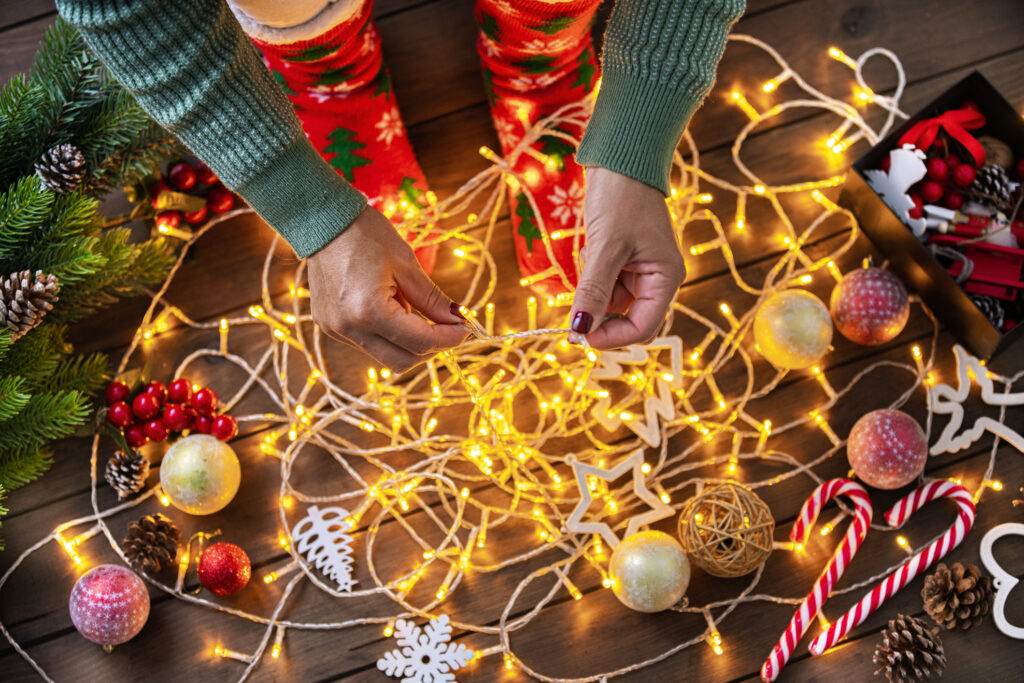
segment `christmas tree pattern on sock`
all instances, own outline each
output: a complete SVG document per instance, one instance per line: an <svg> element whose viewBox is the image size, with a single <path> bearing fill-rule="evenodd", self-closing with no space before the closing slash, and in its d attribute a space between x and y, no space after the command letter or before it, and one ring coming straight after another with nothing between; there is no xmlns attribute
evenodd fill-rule
<svg viewBox="0 0 1024 683"><path fill-rule="evenodd" d="M390 78L382 57L380 36L371 17L372 1L367 0L353 16L315 39L282 45L253 40L263 54L265 63L293 104L307 136L326 161L341 175L369 198L370 205L381 211L397 224L405 217L426 209L434 198L416 159L397 105ZM433 270L438 245L416 248L416 255L427 274Z"/></svg>
<svg viewBox="0 0 1024 683"><path fill-rule="evenodd" d="M475 11L479 29L477 47L481 58L485 88L502 152L506 156L523 138L527 126L569 104L581 100L592 91L600 75L590 31L599 0L573 0L564 2L477 0ZM509 188L517 260L524 279L538 294L552 299L569 291L556 272L543 241L537 213L543 218L558 268L563 270L574 288L578 277L573 250L576 231L582 245L582 219L585 190L583 170L574 160L575 144L555 135L544 135L532 147L551 161L545 164L528 154L520 154L513 169L525 178L537 208L531 206L521 188ZM583 134L582 126L562 124L559 130L577 143Z"/></svg>

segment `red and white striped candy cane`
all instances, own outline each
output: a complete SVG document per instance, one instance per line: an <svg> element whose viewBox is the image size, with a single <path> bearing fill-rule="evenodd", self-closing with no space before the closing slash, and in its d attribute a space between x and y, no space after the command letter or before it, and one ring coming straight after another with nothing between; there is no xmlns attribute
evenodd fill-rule
<svg viewBox="0 0 1024 683"><path fill-rule="evenodd" d="M959 510L955 522L942 536L902 564L898 569L887 577L841 617L812 641L810 648L812 655L819 655L831 648L904 586L960 544L973 525L975 514L975 507L971 494L962 486L947 480L928 482L895 504L885 515L886 522L894 528L899 528L916 511L931 500L938 498L950 498L957 503Z"/></svg>
<svg viewBox="0 0 1024 683"><path fill-rule="evenodd" d="M837 496L847 496L855 506L854 519L834 553L832 558L814 585L811 591L797 609L780 639L762 666L761 677L764 681L774 681L790 657L796 645L804 635L834 586L856 552L870 526L872 515L872 506L868 495L864 488L857 483L847 479L833 479L820 485L804 503L799 517L790 533L790 540L805 544L816 519L823 506L831 499Z"/></svg>

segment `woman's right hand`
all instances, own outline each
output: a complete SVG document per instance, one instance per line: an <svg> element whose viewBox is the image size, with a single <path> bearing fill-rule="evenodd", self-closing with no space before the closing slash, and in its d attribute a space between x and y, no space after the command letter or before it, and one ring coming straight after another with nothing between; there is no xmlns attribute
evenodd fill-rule
<svg viewBox="0 0 1024 683"><path fill-rule="evenodd" d="M421 268L412 250L388 219L375 209L367 207L341 234L307 259L312 312L315 323L329 336L349 343L365 351L379 362L397 372L404 371L426 360L438 352L459 344L466 336L458 306L445 295Z"/></svg>

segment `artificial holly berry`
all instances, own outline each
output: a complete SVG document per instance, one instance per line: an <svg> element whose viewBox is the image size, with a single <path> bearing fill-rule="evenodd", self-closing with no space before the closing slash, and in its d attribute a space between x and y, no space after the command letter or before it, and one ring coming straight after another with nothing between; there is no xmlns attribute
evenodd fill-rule
<svg viewBox="0 0 1024 683"><path fill-rule="evenodd" d="M191 403L192 407L201 415L205 415L209 416L216 412L219 400L217 394L211 388L205 387L200 389L193 395Z"/></svg>
<svg viewBox="0 0 1024 683"><path fill-rule="evenodd" d="M942 202L945 207L955 211L960 209L964 203L964 198L962 194L950 191L945 193Z"/></svg>
<svg viewBox="0 0 1024 683"><path fill-rule="evenodd" d="M106 400L108 405L127 400L131 394L131 389L126 383L115 380L108 384L105 393Z"/></svg>
<svg viewBox="0 0 1024 683"><path fill-rule="evenodd" d="M217 186L211 189L207 197L207 207L213 214L222 214L228 211L233 207L234 201L234 197L232 193L223 186Z"/></svg>
<svg viewBox="0 0 1024 683"><path fill-rule="evenodd" d="M193 427L199 434L210 434L212 430L213 417L205 415L197 414L194 419Z"/></svg>
<svg viewBox="0 0 1024 683"><path fill-rule="evenodd" d="M192 386L188 379L181 378L172 381L167 390L167 395L166 399L168 403L182 404L190 402L192 397Z"/></svg>
<svg viewBox="0 0 1024 683"><path fill-rule="evenodd" d="M148 438L145 432L145 426L141 423L135 423L128 426L124 429L124 435L127 442L130 447L136 449L143 447L148 442Z"/></svg>
<svg viewBox="0 0 1024 683"><path fill-rule="evenodd" d="M184 406L171 403L165 408L162 417L162 421L168 430L177 432L187 429L190 422L190 417L187 410Z"/></svg>
<svg viewBox="0 0 1024 683"><path fill-rule="evenodd" d="M134 398L132 405L132 411L137 418L141 420L149 420L156 416L160 409L160 405L156 397L147 393L142 393Z"/></svg>
<svg viewBox="0 0 1024 683"><path fill-rule="evenodd" d="M938 201L943 196L943 187L939 182L932 180L922 182L920 194L923 200L930 204Z"/></svg>
<svg viewBox="0 0 1024 683"><path fill-rule="evenodd" d="M980 111L979 106L975 102L970 100L966 100L960 105L960 109L965 110Z"/></svg>
<svg viewBox="0 0 1024 683"><path fill-rule="evenodd" d="M167 389L164 384L155 380L149 383L144 389L142 393L146 393L154 396L162 408L165 401L167 393Z"/></svg>
<svg viewBox="0 0 1024 683"><path fill-rule="evenodd" d="M225 442L229 441L237 436L238 428L236 420L231 415L218 415L213 421L210 433L218 439Z"/></svg>
<svg viewBox="0 0 1024 683"><path fill-rule="evenodd" d="M959 164L953 171L952 177L955 183L963 187L969 187L974 181L976 177L976 170L969 164Z"/></svg>
<svg viewBox="0 0 1024 683"><path fill-rule="evenodd" d="M183 214L184 219L191 224L197 224L202 222L207 216L207 207L203 204L200 208L193 212Z"/></svg>
<svg viewBox="0 0 1024 683"><path fill-rule="evenodd" d="M195 169L196 177L199 183L205 185L213 185L219 182L218 178L210 168L204 162L199 162Z"/></svg>
<svg viewBox="0 0 1024 683"><path fill-rule="evenodd" d="M192 188L196 183L196 174L194 169L188 164L184 162L180 162L172 167L167 175L171 186L180 191L185 191Z"/></svg>
<svg viewBox="0 0 1024 683"><path fill-rule="evenodd" d="M181 215L178 211L167 210L169 211L162 211L156 215L155 223L157 227L177 228L180 225Z"/></svg>
<svg viewBox="0 0 1024 683"><path fill-rule="evenodd" d="M145 434L148 439L154 442L160 442L166 439L168 435L168 428L161 419L153 419L145 424L144 429Z"/></svg>
<svg viewBox="0 0 1024 683"><path fill-rule="evenodd" d="M959 156L955 154L948 154L945 160L948 167L951 169L963 163Z"/></svg>
<svg viewBox="0 0 1024 683"><path fill-rule="evenodd" d="M234 544L223 542L214 544L203 550L198 562L198 575L200 582L204 587L217 595L225 596L233 594L244 588L250 580L251 574L251 563L250 559L243 549Z"/></svg>
<svg viewBox="0 0 1024 683"><path fill-rule="evenodd" d="M1024 178L1024 158L1016 162L1015 169L1018 177Z"/></svg>
<svg viewBox="0 0 1024 683"><path fill-rule="evenodd" d="M888 173L891 167L891 158L887 155L882 158L880 165L880 169Z"/></svg>
<svg viewBox="0 0 1024 683"><path fill-rule="evenodd" d="M109 406L107 416L107 420L115 426L122 429L132 424L134 418L131 409L125 401L118 401Z"/></svg>
<svg viewBox="0 0 1024 683"><path fill-rule="evenodd" d="M933 180L940 181L947 177L948 169L948 165L943 159L937 158L931 158L927 164L927 177Z"/></svg>
<svg viewBox="0 0 1024 683"><path fill-rule="evenodd" d="M914 204L913 208L909 210L908 214L911 219L920 219L923 215L923 201L920 195L916 193L911 193L910 198Z"/></svg>
<svg viewBox="0 0 1024 683"><path fill-rule="evenodd" d="M148 192L153 208L158 208L157 201L158 198L161 193L170 190L170 188L162 178L148 188Z"/></svg>

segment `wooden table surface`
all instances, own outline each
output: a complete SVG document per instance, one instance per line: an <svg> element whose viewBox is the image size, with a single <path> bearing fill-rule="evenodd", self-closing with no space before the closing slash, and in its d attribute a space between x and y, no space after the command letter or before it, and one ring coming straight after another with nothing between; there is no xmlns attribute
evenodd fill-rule
<svg viewBox="0 0 1024 683"><path fill-rule="evenodd" d="M903 62L909 83L901 107L910 113L971 70L980 69L1020 112L1024 104L1024 14L1016 1L748 0L748 11L736 29L772 43L809 82L834 95L849 87L850 73L825 56L831 44L854 56L875 45L892 49ZM263 629L153 592L150 621L138 637L109 656L77 635L70 622L66 600L78 573L60 548L51 544L31 557L12 577L0 600L0 615L17 640L58 680L233 680L243 665L211 656L214 643L249 653L255 648ZM475 151L484 144L497 148L479 75L469 0L378 0L375 11L401 107L420 161L434 190L443 197L487 164ZM513 635L513 646L527 665L553 676L583 676L644 659L704 632L705 622L695 615L644 615L627 610L592 576L579 576L583 599L556 598L529 627ZM259 298L259 272L272 232L257 220L242 217L213 231L199 242L169 293L168 299L199 321L237 314ZM793 607L759 602L745 604L721 624L723 656L701 643L631 676L627 680L751 681L793 612ZM59 442L51 473L9 496L2 532L8 549L0 555L0 571L61 521L89 514L89 439ZM376 625L337 632L289 631L282 659L262 662L256 680L386 680L374 661L393 646ZM220 528L250 551L256 578L286 563L276 542L277 465L258 452L262 429L250 428L233 443L243 465L243 488L227 510L202 520L202 529ZM744 118L722 95L739 86L762 108L758 85L775 74L762 54L733 44L721 65L718 87L689 127L701 150L701 167L730 178L730 145ZM823 116L803 111L768 123L752 139L743 159L774 184L793 182L822 173L824 158L816 144L831 129ZM870 658L885 622L900 612L922 615L919 578L824 658L810 658L800 646L781 680L869 680L874 669ZM942 635L949 663L945 681L1021 681L1024 648L987 621L969 632ZM0 79L29 67L38 39L56 17L50 0L25 0L0 4ZM1024 509L1010 504L1024 480L1024 456L1005 445L998 449L994 476L1006 484L1002 493L986 492L973 530L947 560L979 563L978 544L984 531L1001 522L1024 521ZM452 616L494 626L514 585L537 566L528 564L507 572L469 577L445 605ZM824 367L834 385L844 385L860 369L877 359L909 360L911 345L929 343L931 326L917 308L906 330L893 342L874 349L839 342ZM833 550L833 538L814 538L802 558L781 552L770 560L757 592L802 598ZM146 304L130 301L79 325L73 334L79 351L101 350L119 358ZM829 416L834 429L843 436L862 413L888 404L907 387L905 374L878 371ZM683 301L749 306L751 299L736 291L720 258L690 259ZM313 622L395 612L386 601L347 602L328 599L306 582L288 607L288 616ZM991 441L985 438L968 450L930 459L928 475L960 478L975 487L988 465ZM871 534L840 586L863 580L901 559L892 534ZM772 393L770 415L800 415L820 401L820 389L810 377L794 375ZM812 485L801 479L760 491L777 519L776 539L784 538ZM501 311L523 309L506 219L494 250L502 272L496 301ZM193 349L211 342L210 334L174 331L154 346L154 374L167 374ZM757 282L780 255L776 246L755 238L734 247L739 267ZM744 588L745 580L715 580L697 573L690 588L691 603L729 598ZM268 615L280 592L256 579L251 587L225 604ZM950 524L951 512L936 504L902 531L918 544ZM499 657L489 657L458 674L462 681L518 680L522 675L504 670ZM338 347L331 352L340 382L364 379L367 358ZM0 680L33 679L32 669L5 642L0 645ZM294 257L281 249L270 274L272 294L284 294L294 271ZM1000 543L996 555L1015 576L1024 572L1024 546L1019 539ZM952 379L952 338L940 331L936 366L940 378ZM443 288L457 298L462 283L457 265L446 258L436 275ZM225 365L209 364L198 379L227 388L239 380ZM113 552L96 538L80 550L90 565L114 559ZM266 336L243 331L231 344L251 355L266 346ZM823 437L790 438L789 452L821 453ZM815 469L822 477L844 476L847 462L841 453ZM860 596L859 590L833 599L824 611L834 619ZM863 238L839 265L845 271L873 251ZM895 84L895 74L881 68L871 71L872 86L881 93ZM826 251L842 241L846 229L838 226L811 249ZM458 640L478 649L494 644L493 637L456 632ZM1001 360L1001 370L1017 372L1024 354L1018 347ZM154 503L113 518L111 528L118 532ZM1007 615L1024 624L1024 600L1014 594ZM377 548L375 560L385 569L401 548ZM762 206L748 209L750 226L771 224ZM919 389L905 409L923 419L924 395ZM873 493L877 518L897 495ZM113 504L114 494L104 483L99 490L101 508ZM170 514L189 531L196 520L172 510ZM1019 428L1024 422L1019 408L1006 422ZM514 532L499 542L516 544ZM510 325L525 324L511 313Z"/></svg>

